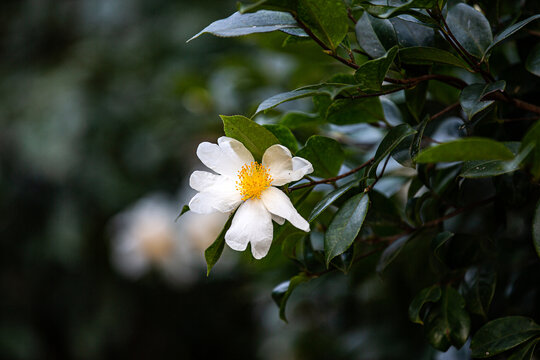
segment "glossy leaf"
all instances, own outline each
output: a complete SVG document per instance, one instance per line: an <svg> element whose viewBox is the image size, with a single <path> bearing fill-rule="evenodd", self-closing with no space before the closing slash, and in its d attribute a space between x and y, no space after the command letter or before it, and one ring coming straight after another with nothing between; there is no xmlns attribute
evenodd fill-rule
<svg viewBox="0 0 540 360"><path fill-rule="evenodd" d="M433 28L427 26L421 23L413 17L409 15L401 15L401 16L390 19L396 33L399 45L403 47L418 47L433 46L435 33Z"/></svg>
<svg viewBox="0 0 540 360"><path fill-rule="evenodd" d="M486 319L490 305L494 295L496 286L496 272L490 267L477 267L469 270L466 272L462 286L462 292L466 300L468 310L472 313L479 315Z"/></svg>
<svg viewBox="0 0 540 360"><path fill-rule="evenodd" d="M370 89L379 90L388 70L394 59L397 53L397 45L388 51L385 55L377 59L367 61L358 68L355 73L355 77L359 84L365 88Z"/></svg>
<svg viewBox="0 0 540 360"><path fill-rule="evenodd" d="M419 292L412 301L410 305L408 310L409 318L411 322L416 323L423 325L424 324L420 317L421 310L424 305L428 303L434 303L438 301L441 297L442 292L439 285L435 285L424 289Z"/></svg>
<svg viewBox="0 0 540 360"><path fill-rule="evenodd" d="M298 150L298 144L296 139L290 129L282 125L276 124L268 124L262 126L270 131L279 141L279 143L285 146L289 149L294 153Z"/></svg>
<svg viewBox="0 0 540 360"><path fill-rule="evenodd" d="M368 98L352 99L339 99L335 101L328 107L326 115L327 121L338 125L345 125L361 123L368 123L380 121L384 119L384 113L379 97L366 97Z"/></svg>
<svg viewBox="0 0 540 360"><path fill-rule="evenodd" d="M409 0L395 7L390 7L385 11L379 14L379 17L383 18L387 18L393 16L404 13L408 10L414 8L428 8L428 9L433 7L437 4L437 0Z"/></svg>
<svg viewBox="0 0 540 360"><path fill-rule="evenodd" d="M471 343L472 357L479 358L491 357L507 350L515 347L536 336L540 336L540 326L531 319L523 316L510 316L499 318L489 322L479 329L473 337Z"/></svg>
<svg viewBox="0 0 540 360"><path fill-rule="evenodd" d="M525 63L525 68L530 72L535 75L540 77L540 44L535 45L527 57Z"/></svg>
<svg viewBox="0 0 540 360"><path fill-rule="evenodd" d="M423 150L416 158L416 163L445 162L463 161L476 160L508 160L514 157L513 153L505 146L502 143L486 138L469 137L445 143Z"/></svg>
<svg viewBox="0 0 540 360"><path fill-rule="evenodd" d="M406 244L412 237L411 235L407 235L398 239L393 242L383 251L376 267L376 271L379 273L383 273L386 268L395 260Z"/></svg>
<svg viewBox="0 0 540 360"><path fill-rule="evenodd" d="M297 152L297 156L304 158L311 162L314 168L313 176L326 178L336 176L344 160L345 156L340 144L331 138L315 135L308 139L305 146Z"/></svg>
<svg viewBox="0 0 540 360"><path fill-rule="evenodd" d="M347 10L342 0L298 0L297 11L299 21L305 24L318 39L322 41L325 45L331 49L336 49L347 34L348 28L348 21Z"/></svg>
<svg viewBox="0 0 540 360"><path fill-rule="evenodd" d="M370 15L369 13L364 12L357 22L355 30L358 43L367 54L374 58L378 58L384 56L388 50L397 44L397 37L393 25L389 20L379 19Z"/></svg>
<svg viewBox="0 0 540 360"><path fill-rule="evenodd" d="M362 226L369 207L369 196L365 193L361 193L347 200L338 211L332 220L325 235L324 241L325 257L327 267L333 258L343 253L352 245Z"/></svg>
<svg viewBox="0 0 540 360"><path fill-rule="evenodd" d="M300 112L289 112L282 117L279 124L288 128L292 130L303 127L310 126L316 126L325 122L316 114L311 114Z"/></svg>
<svg viewBox="0 0 540 360"><path fill-rule="evenodd" d="M538 121L532 125L523 138L520 150L520 153L524 151L530 145L534 146L531 152L527 157L526 160L530 165L530 171L535 179L540 179L540 121Z"/></svg>
<svg viewBox="0 0 540 360"><path fill-rule="evenodd" d="M509 173L519 170L520 165L534 148L534 144L529 144L526 148L519 152L514 159L507 161L494 160L484 161L474 161L466 162L463 167L460 176L467 178L476 178L491 177Z"/></svg>
<svg viewBox="0 0 540 360"><path fill-rule="evenodd" d="M440 351L446 351L452 345L459 349L466 343L470 330L470 319L469 315L465 309L465 302L463 298L455 289L448 285L443 289L440 301L434 306L430 310L425 319L425 329L427 338L433 347Z"/></svg>
<svg viewBox="0 0 540 360"><path fill-rule="evenodd" d="M384 158L390 154L392 150L396 148L405 138L417 132L407 124L402 124L392 128L386 135L381 142L378 147L375 155L373 164L369 167L368 173L370 177L374 177L378 165Z"/></svg>
<svg viewBox="0 0 540 360"><path fill-rule="evenodd" d="M232 220L234 216L234 213L230 215L230 216L224 227L214 242L206 249L204 254L207 265L207 277L211 270L220 258L224 248L225 244L225 235L231 224Z"/></svg>
<svg viewBox="0 0 540 360"><path fill-rule="evenodd" d="M289 298L295 288L302 283L309 281L311 278L304 273L300 273L292 278L288 281L282 283L275 287L272 293L272 297L276 303L279 307L279 311L280 317L283 321L287 322L286 313L286 305Z"/></svg>
<svg viewBox="0 0 540 360"><path fill-rule="evenodd" d="M536 206L536 210L533 218L532 227L532 233L534 246L537 254L540 258L540 201L539 201Z"/></svg>
<svg viewBox="0 0 540 360"><path fill-rule="evenodd" d="M533 21L540 19L540 14L537 14L510 26L494 37L492 42L486 50L486 52L490 51L493 47L497 45L501 42L514 34L528 24Z"/></svg>
<svg viewBox="0 0 540 360"><path fill-rule="evenodd" d="M520 346L508 359L509 360L533 360L533 357L535 349L537 345L540 341L540 337L535 339L534 339Z"/></svg>
<svg viewBox="0 0 540 360"><path fill-rule="evenodd" d="M483 84L472 84L463 89L460 96L460 103L463 110L467 115L470 120L475 115L495 102L492 100L482 100L488 95L498 91L503 91L506 85L505 81L501 80L493 83Z"/></svg>
<svg viewBox="0 0 540 360"><path fill-rule="evenodd" d="M463 68L468 68L467 64L463 60L452 53L441 49L430 47L411 47L400 49L398 55L401 62L406 64L419 65L429 65L436 63L455 66Z"/></svg>
<svg viewBox="0 0 540 360"><path fill-rule="evenodd" d="M416 121L419 122L422 116L423 111L427 96L428 82L421 82L412 88L405 90L405 94L406 104L407 108Z"/></svg>
<svg viewBox="0 0 540 360"><path fill-rule="evenodd" d="M493 40L490 24L483 14L472 7L464 3L459 3L450 7L446 19L447 24L455 37L467 52L478 58L482 58Z"/></svg>
<svg viewBox="0 0 540 360"><path fill-rule="evenodd" d="M330 96L332 99L344 90L356 87L354 84L336 83L322 83L324 84L311 85L299 88L295 90L275 95L263 101L258 107L254 115L256 115L261 112L269 110L285 102L312 96L324 94Z"/></svg>
<svg viewBox="0 0 540 360"><path fill-rule="evenodd" d="M188 42L196 38L205 33L209 33L221 37L230 37L241 36L256 33L270 32L278 30L298 28L296 20L289 14L284 12L262 10L257 12L244 14L236 12L227 18L215 21L204 29L188 40Z"/></svg>
<svg viewBox="0 0 540 360"><path fill-rule="evenodd" d="M229 116L220 115L224 125L224 131L227 136L235 139L243 143L246 148L251 152L256 160L260 161L266 149L275 144L279 143L278 139L267 129L251 120L241 115Z"/></svg>
<svg viewBox="0 0 540 360"><path fill-rule="evenodd" d="M433 252L436 258L443 263L445 263L444 257L442 253L443 249L448 242L454 235L454 233L447 231L445 231L438 234L432 239L431 244L431 249Z"/></svg>
<svg viewBox="0 0 540 360"><path fill-rule="evenodd" d="M292 13L296 13L296 9L298 0L260 0L252 4L240 4L239 7L240 12L245 13L257 11L262 9L283 11Z"/></svg>
<svg viewBox="0 0 540 360"><path fill-rule="evenodd" d="M325 195L315 206L312 211L308 219L310 223L314 220L325 210L334 202L338 199L345 193L353 187L359 184L359 180L352 180Z"/></svg>

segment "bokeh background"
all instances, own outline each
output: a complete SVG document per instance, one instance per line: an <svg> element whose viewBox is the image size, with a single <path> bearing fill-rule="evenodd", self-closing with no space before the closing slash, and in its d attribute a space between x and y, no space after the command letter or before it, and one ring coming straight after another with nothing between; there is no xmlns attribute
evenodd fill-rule
<svg viewBox="0 0 540 360"><path fill-rule="evenodd" d="M176 210L168 219L173 226L181 226L173 220L189 197L186 182L190 172L199 165L194 151L200 141L213 141L223 134L219 114L252 114L258 103L271 95L318 81L342 68L311 45L284 46L285 34L276 33L224 40L207 35L186 44L186 40L213 21L234 13L237 1L122 0L2 0L0 15L0 188L1 292L0 358L5 359L345 359L467 359L467 350L438 354L425 343L421 328L409 323L405 306L423 284L409 287L422 268L400 267L383 280L373 273L377 258L369 259L348 276L336 274L312 281L293 294L288 307L289 325L281 321L271 298L271 289L294 274L296 270L274 247L268 257L257 262L248 255L229 252L207 279L204 266L191 264L189 281L173 282L154 268L135 278L124 275L112 263L114 219L154 194L167 198ZM311 106L308 101L294 104L295 109ZM201 258L201 252L190 255Z"/></svg>

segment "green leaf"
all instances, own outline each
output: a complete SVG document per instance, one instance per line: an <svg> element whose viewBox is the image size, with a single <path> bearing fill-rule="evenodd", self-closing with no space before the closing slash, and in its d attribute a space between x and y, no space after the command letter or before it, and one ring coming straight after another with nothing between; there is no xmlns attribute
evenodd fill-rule
<svg viewBox="0 0 540 360"><path fill-rule="evenodd" d="M290 14L283 12L262 10L255 13L241 14L240 12L236 12L227 18L215 21L194 36L188 40L188 42L196 38L205 33L209 33L221 37L230 37L241 36L256 33L260 33L288 29L298 29L298 25L295 19Z"/></svg>
<svg viewBox="0 0 540 360"><path fill-rule="evenodd" d="M387 18L392 16L396 16L407 12L407 10L414 8L421 8L423 9L428 8L433 8L437 4L437 0L409 0L398 6L392 7L388 6L387 10L378 15L382 18Z"/></svg>
<svg viewBox="0 0 540 360"><path fill-rule="evenodd" d="M287 302L294 289L300 284L309 281L311 278L304 273L300 273L292 278L288 281L282 283L275 287L272 293L272 297L276 303L279 307L279 311L280 317L283 321L287 322L286 313L285 311Z"/></svg>
<svg viewBox="0 0 540 360"><path fill-rule="evenodd" d="M421 82L412 88L405 90L406 105L409 111L416 121L420 121L424 107L427 96L428 82Z"/></svg>
<svg viewBox="0 0 540 360"><path fill-rule="evenodd" d="M211 270L219 259L223 251L225 243L225 235L231 224L234 214L234 213L230 215L228 220L224 226L223 230L220 233L216 239L205 251L205 258L207 265L207 276L209 275Z"/></svg>
<svg viewBox="0 0 540 360"><path fill-rule="evenodd" d="M327 267L333 258L345 252L353 243L361 228L368 210L369 204L369 197L365 192L351 197L338 211L332 220L325 235L324 241L325 257Z"/></svg>
<svg viewBox="0 0 540 360"><path fill-rule="evenodd" d="M357 22L355 30L358 43L367 54L374 58L378 58L383 56L388 52L386 51L396 45L397 45L397 37L392 24L389 20L379 19L372 16L366 12L364 12Z"/></svg>
<svg viewBox="0 0 540 360"><path fill-rule="evenodd" d="M508 160L514 157L513 153L505 146L501 143L487 138L469 137L448 142L423 150L416 158L416 163L449 162L475 160Z"/></svg>
<svg viewBox="0 0 540 360"><path fill-rule="evenodd" d="M430 310L425 319L425 327L426 335L431 345L438 350L444 352L452 345L459 349L464 345L469 335L470 329L470 319L469 315L465 309L465 302L462 296L453 288L449 284L443 289L440 301L434 306Z"/></svg>
<svg viewBox="0 0 540 360"><path fill-rule="evenodd" d="M432 239L431 244L431 249L433 252L436 258L443 263L445 263L445 261L442 254L441 253L444 246L454 235L454 233L447 231L445 231L438 234Z"/></svg>
<svg viewBox="0 0 540 360"><path fill-rule="evenodd" d="M442 292L439 285L435 285L424 289L419 292L412 301L410 305L408 310L409 318L411 322L416 323L423 325L423 322L420 317L420 313L422 308L425 304L430 302L434 303L438 301L441 297Z"/></svg>
<svg viewBox="0 0 540 360"><path fill-rule="evenodd" d="M294 153L298 150L298 144L296 139L290 129L282 125L276 124L268 124L262 126L270 131L279 141L279 143L285 146L289 149Z"/></svg>
<svg viewBox="0 0 540 360"><path fill-rule="evenodd" d="M520 346L519 349L514 352L508 359L509 360L532 360L533 358L535 348L538 342L540 342L540 338L536 338L536 339L530 341Z"/></svg>
<svg viewBox="0 0 540 360"><path fill-rule="evenodd" d="M370 177L374 177L378 165L384 158L390 154L392 150L398 146L405 138L417 132L407 124L400 124L400 125L393 127L386 135L382 140L377 149L376 153L374 157L374 161L367 172Z"/></svg>
<svg viewBox="0 0 540 360"><path fill-rule="evenodd" d="M280 120L279 124L284 126L292 130L307 126L316 126L325 123L318 114L311 114L300 112L289 112L284 115Z"/></svg>
<svg viewBox="0 0 540 360"><path fill-rule="evenodd" d="M433 28L429 27L408 15L405 15L390 19L396 33L399 45L403 47L433 46L435 32Z"/></svg>
<svg viewBox="0 0 540 360"><path fill-rule="evenodd" d="M299 21L307 26L315 36L325 44L330 49L335 50L346 36L348 29L348 20L347 10L342 0L298 0L297 12Z"/></svg>
<svg viewBox="0 0 540 360"><path fill-rule="evenodd" d="M322 200L317 203L313 209L308 219L310 223L314 220L326 209L334 202L350 189L358 184L360 180L353 180L341 186L325 195Z"/></svg>
<svg viewBox="0 0 540 360"><path fill-rule="evenodd" d="M339 83L321 83L323 84L309 85L287 92L275 95L265 100L260 104L255 113L254 116L264 111L267 111L285 102L289 101L322 94L330 96L332 99L342 91L356 87L357 85L353 84Z"/></svg>
<svg viewBox="0 0 540 360"><path fill-rule="evenodd" d="M503 91L507 83L503 80L492 83L484 84L473 84L466 87L462 90L460 97L460 103L462 108L470 119L474 118L472 117L495 102L492 100L483 100L486 96L498 91Z"/></svg>
<svg viewBox="0 0 540 360"><path fill-rule="evenodd" d="M534 148L534 144L529 144L526 148L520 151L514 159L507 161L494 160L484 161L470 161L464 163L460 176L466 178L480 178L497 176L519 170L519 166L528 155Z"/></svg>
<svg viewBox="0 0 540 360"><path fill-rule="evenodd" d="M314 168L313 176L326 178L336 176L344 160L345 156L340 144L331 138L315 135L309 138L303 148L298 151L296 155L310 161Z"/></svg>
<svg viewBox="0 0 540 360"><path fill-rule="evenodd" d="M446 21L450 29L458 41L468 53L478 58L482 58L493 40L490 24L483 14L472 7L464 3L459 3L450 7L447 14Z"/></svg>
<svg viewBox="0 0 540 360"><path fill-rule="evenodd" d="M531 319L523 316L510 316L499 318L489 322L479 329L473 337L471 343L472 357L477 358L484 358L493 356L515 347L536 336L540 335L540 326Z"/></svg>
<svg viewBox="0 0 540 360"><path fill-rule="evenodd" d="M242 13L252 12L257 11L262 9L283 11L292 13L296 13L296 9L298 0L260 0L254 3L246 5L242 4L239 4L239 11Z"/></svg>
<svg viewBox="0 0 540 360"><path fill-rule="evenodd" d="M540 14L537 14L519 22L508 27L497 35L495 37L492 42L488 47L485 52L488 53L491 49L502 41L506 39L534 20L540 19Z"/></svg>
<svg viewBox="0 0 540 360"><path fill-rule="evenodd" d="M391 64L393 62L398 50L398 46L394 46L383 56L377 59L367 61L358 68L355 73L355 77L360 85L368 89L381 90L381 85Z"/></svg>
<svg viewBox="0 0 540 360"><path fill-rule="evenodd" d="M487 318L488 311L495 292L496 282L497 278L496 273L491 267L476 267L467 271L462 286L462 292L465 298L469 312L482 316L485 320Z"/></svg>
<svg viewBox="0 0 540 360"><path fill-rule="evenodd" d="M419 65L431 65L436 63L455 66L467 69L468 67L466 63L462 59L447 51L441 49L430 47L411 47L400 49L398 55L401 62L406 64Z"/></svg>
<svg viewBox="0 0 540 360"><path fill-rule="evenodd" d="M430 117L429 116L425 116L424 120L418 125L418 127L417 131L413 136L412 142L409 150L409 154L411 159L415 159L420 150L420 148L422 141L425 129L430 119Z"/></svg>
<svg viewBox="0 0 540 360"><path fill-rule="evenodd" d="M532 224L532 233L534 246L537 254L540 258L540 201L536 204L536 209Z"/></svg>
<svg viewBox="0 0 540 360"><path fill-rule="evenodd" d="M190 209L188 205L184 205L181 211L177 217L176 216L175 222L185 213L190 210Z"/></svg>
<svg viewBox="0 0 540 360"><path fill-rule="evenodd" d="M535 45L527 57L525 63L525 68L530 72L535 75L540 77L540 44Z"/></svg>
<svg viewBox="0 0 540 360"><path fill-rule="evenodd" d="M404 247L407 242L412 238L412 235L407 235L400 238L393 242L384 250L379 259L378 263L375 270L379 273L383 273L386 268L395 260Z"/></svg>
<svg viewBox="0 0 540 360"><path fill-rule="evenodd" d="M227 136L235 139L243 143L245 146L252 154L257 161L261 160L265 150L272 145L279 143L278 139L267 129L251 120L241 115L228 116L220 115L224 125L224 131Z"/></svg>
<svg viewBox="0 0 540 360"><path fill-rule="evenodd" d="M367 98L353 99L339 99L333 102L327 109L326 118L327 121L338 125L345 125L361 123L367 123L380 121L384 119L384 113L379 97L365 97Z"/></svg>
<svg viewBox="0 0 540 360"><path fill-rule="evenodd" d="M535 146L534 147L532 153L527 156L526 161L531 164L530 171L536 180L540 179L540 121L538 121L532 125L523 138L520 150L520 153L525 151L525 149L531 145Z"/></svg>

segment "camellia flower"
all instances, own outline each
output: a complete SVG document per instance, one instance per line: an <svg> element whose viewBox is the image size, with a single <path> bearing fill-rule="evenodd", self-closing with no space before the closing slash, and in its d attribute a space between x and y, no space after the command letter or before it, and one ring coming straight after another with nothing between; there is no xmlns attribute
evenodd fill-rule
<svg viewBox="0 0 540 360"><path fill-rule="evenodd" d="M190 178L190 186L198 192L190 201L189 206L193 212L205 214L216 212L229 213L238 209L225 236L226 243L234 250L244 251L250 242L253 256L258 260L268 253L273 237L272 220L282 225L286 219L294 226L304 231L309 232L309 224L296 210L287 195L276 187L299 180L313 171L312 163L300 157L293 157L288 149L281 145L273 145L266 150L260 163L256 162L251 154L241 142L228 137L220 137L217 144L205 142L200 144L197 150L197 155L203 164L218 174L202 171L194 171Z"/></svg>

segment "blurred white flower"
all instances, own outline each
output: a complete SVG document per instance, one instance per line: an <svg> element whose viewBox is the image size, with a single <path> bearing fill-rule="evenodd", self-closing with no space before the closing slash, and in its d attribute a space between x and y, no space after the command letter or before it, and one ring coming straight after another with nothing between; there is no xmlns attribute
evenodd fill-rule
<svg viewBox="0 0 540 360"><path fill-rule="evenodd" d="M262 164L255 161L252 155L240 141L227 137L220 137L217 144L205 142L200 144L197 150L197 155L203 164L218 174L202 171L194 171L190 178L190 187L199 192L190 200L189 207L194 213L207 214L218 212L229 213L238 208L231 225L225 236L226 243L234 250L244 251L250 242L253 256L258 260L268 253L273 237L272 219L280 225L286 220L296 227L304 231L309 232L309 224L296 210L287 195L276 187L299 180L313 171L312 163L300 157L293 157L288 149L281 145L274 145L268 148L263 155Z"/></svg>
<svg viewBox="0 0 540 360"><path fill-rule="evenodd" d="M163 195L152 195L140 200L134 205L115 217L112 222L112 262L119 272L128 277L135 279L141 276L152 267L156 268L170 281L177 284L191 282L200 274L204 274L204 251L215 239L223 227L228 218L227 214L200 215L189 212L184 214L175 222L179 210L173 201Z"/></svg>

